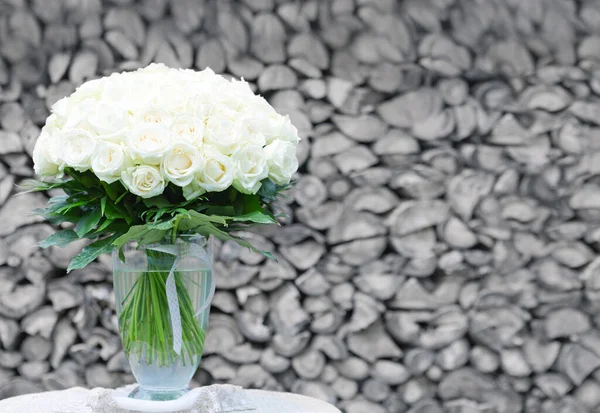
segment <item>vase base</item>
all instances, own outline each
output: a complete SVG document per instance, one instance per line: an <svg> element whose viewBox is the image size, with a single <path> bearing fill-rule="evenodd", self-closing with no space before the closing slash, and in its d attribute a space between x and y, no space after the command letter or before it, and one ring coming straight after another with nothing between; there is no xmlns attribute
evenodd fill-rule
<svg viewBox="0 0 600 413"><path fill-rule="evenodd" d="M190 388L175 389L169 390L150 389L139 386L130 393L128 397L138 400L159 401L166 401L177 400L188 392Z"/></svg>

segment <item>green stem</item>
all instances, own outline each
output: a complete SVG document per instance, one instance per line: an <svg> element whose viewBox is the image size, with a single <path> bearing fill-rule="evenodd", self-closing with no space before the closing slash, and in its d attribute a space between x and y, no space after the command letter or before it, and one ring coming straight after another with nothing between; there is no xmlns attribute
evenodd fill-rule
<svg viewBox="0 0 600 413"><path fill-rule="evenodd" d="M149 365L153 363L158 366L165 366L175 362L179 358L184 366L188 362L193 365L195 357L201 355L204 344L205 334L195 315L195 309L185 285L184 275L178 272L174 274L176 287L180 310L182 333L182 348L180 356L173 351L173 336L170 318L169 305L166 292L166 281L170 272L163 270L175 261L172 255L148 249L146 253L148 261L148 271L140 275L122 302L122 310L119 317L124 351L129 356L132 351L140 352L138 357L142 357L143 348L136 347L136 343L146 343L145 363Z"/></svg>

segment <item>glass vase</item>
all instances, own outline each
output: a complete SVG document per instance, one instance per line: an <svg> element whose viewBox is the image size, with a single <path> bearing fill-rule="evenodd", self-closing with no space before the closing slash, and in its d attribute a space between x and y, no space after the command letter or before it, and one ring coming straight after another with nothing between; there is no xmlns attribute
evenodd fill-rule
<svg viewBox="0 0 600 413"><path fill-rule="evenodd" d="M202 354L208 323L210 305L216 287L212 269L212 249L210 240L200 236L182 236L176 239L141 246L131 242L124 246L120 255L118 251L113 251L113 279L119 328L124 351L139 386L128 397L143 400L173 400L179 398L189 390L189 384L198 367Z"/></svg>

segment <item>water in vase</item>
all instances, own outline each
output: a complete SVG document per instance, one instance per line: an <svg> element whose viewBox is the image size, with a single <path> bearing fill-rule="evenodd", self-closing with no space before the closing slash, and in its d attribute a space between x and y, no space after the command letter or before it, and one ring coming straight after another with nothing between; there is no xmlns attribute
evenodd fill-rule
<svg viewBox="0 0 600 413"><path fill-rule="evenodd" d="M114 271L114 281L120 332L124 349L133 373L140 386L129 396L137 399L152 400L171 400L179 397L187 391L189 383L196 371L201 358L206 330L208 326L209 305L205 305L210 296L212 272L207 269L183 270L175 271L174 278L181 319L181 350L177 353L173 347L174 338L170 315L170 307L166 285L169 272L149 270L139 271Z"/></svg>

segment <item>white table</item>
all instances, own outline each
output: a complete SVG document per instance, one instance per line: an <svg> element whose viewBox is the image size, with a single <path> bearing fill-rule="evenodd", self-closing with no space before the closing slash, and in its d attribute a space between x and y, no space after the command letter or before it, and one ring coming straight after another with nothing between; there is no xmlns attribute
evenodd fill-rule
<svg viewBox="0 0 600 413"><path fill-rule="evenodd" d="M92 413L91 409L85 405L90 390L78 387L65 390L37 393L10 398L0 401L0 413L56 413L67 412ZM341 413L338 409L327 403L313 398L289 393L282 393L257 390L245 390L247 398L251 405L256 408L255 413Z"/></svg>

